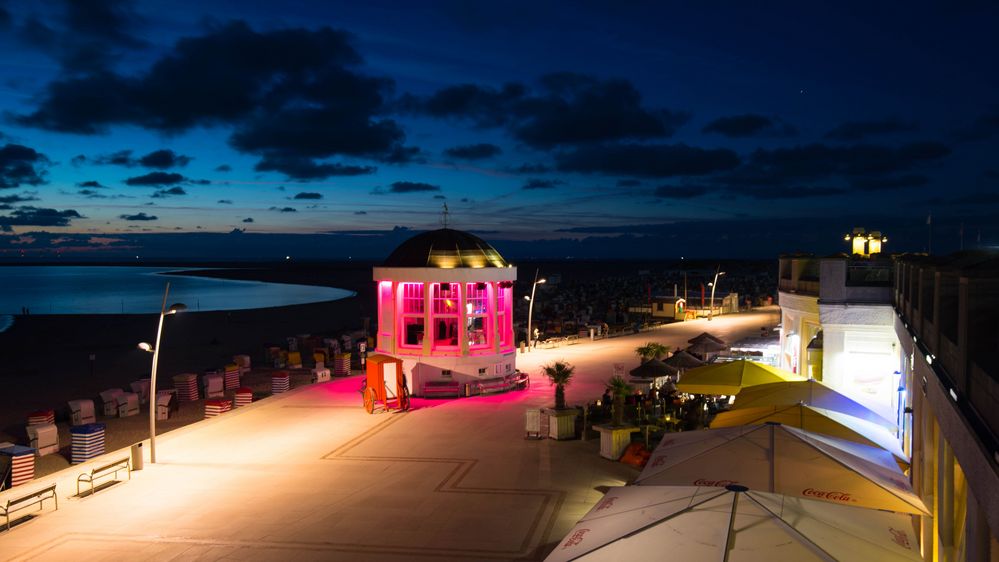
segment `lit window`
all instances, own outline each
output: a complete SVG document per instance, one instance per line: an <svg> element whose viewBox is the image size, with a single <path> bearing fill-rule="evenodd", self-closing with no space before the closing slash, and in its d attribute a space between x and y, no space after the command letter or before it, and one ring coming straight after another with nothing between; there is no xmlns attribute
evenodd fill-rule
<svg viewBox="0 0 999 562"><path fill-rule="evenodd" d="M469 343L469 349L488 349L491 345L491 319L489 307L489 285L485 283L467 283L466 288L466 331Z"/></svg>
<svg viewBox="0 0 999 562"><path fill-rule="evenodd" d="M424 314L424 292L422 283L404 283L400 285L401 305L401 312L400 316L401 328L399 335L399 345L403 347L416 348L422 347L423 340L425 335Z"/></svg>

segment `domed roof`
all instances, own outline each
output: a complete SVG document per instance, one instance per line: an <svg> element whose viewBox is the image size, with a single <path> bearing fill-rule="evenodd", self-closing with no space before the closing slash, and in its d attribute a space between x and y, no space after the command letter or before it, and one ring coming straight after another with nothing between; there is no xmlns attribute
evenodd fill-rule
<svg viewBox="0 0 999 562"><path fill-rule="evenodd" d="M419 234L398 246L384 262L383 267L421 267L454 268L462 267L473 268L496 267L508 267L507 261L489 244L478 237L463 231L444 228Z"/></svg>

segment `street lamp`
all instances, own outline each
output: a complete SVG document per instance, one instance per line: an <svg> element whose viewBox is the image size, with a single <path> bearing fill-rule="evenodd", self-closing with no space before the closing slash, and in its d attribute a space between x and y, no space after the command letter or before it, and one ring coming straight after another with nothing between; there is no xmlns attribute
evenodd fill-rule
<svg viewBox="0 0 999 562"><path fill-rule="evenodd" d="M711 321L713 316L714 302L715 292L717 285L719 276L726 274L724 271L720 271L720 264L716 270L713 282L708 285L712 287L711 292L709 313L708 320Z"/></svg>
<svg viewBox="0 0 999 562"><path fill-rule="evenodd" d="M155 427L157 403L156 392L158 359L163 325L165 316L183 311L187 309L186 305L179 303L174 304L167 308L166 303L171 283L167 282L165 288L157 332L155 348L146 342L138 343L138 349L153 353L149 397L150 455L150 463L156 463L155 439L156 435Z"/></svg>
<svg viewBox="0 0 999 562"><path fill-rule="evenodd" d="M547 283L545 278L538 279L539 270L536 269L535 279L532 286L531 297L524 296L529 302L529 311L527 329L527 343L528 351L530 351L532 346L532 326L533 306L535 299L535 293L537 285Z"/></svg>

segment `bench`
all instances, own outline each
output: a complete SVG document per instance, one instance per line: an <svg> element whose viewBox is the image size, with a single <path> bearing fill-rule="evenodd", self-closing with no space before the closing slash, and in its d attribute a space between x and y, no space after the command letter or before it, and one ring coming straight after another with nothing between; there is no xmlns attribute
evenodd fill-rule
<svg viewBox="0 0 999 562"><path fill-rule="evenodd" d="M126 457L113 462L93 469L86 473L81 474L77 480L77 496L80 496L80 483L90 483L90 496L95 492L94 483L98 480L113 475L117 482L117 473L122 470L126 470L130 481L131 469L130 459Z"/></svg>
<svg viewBox="0 0 999 562"><path fill-rule="evenodd" d="M486 394L494 392L503 392L508 390L509 388L507 381L504 377L500 377L496 378L486 379L480 381L477 383L481 394Z"/></svg>
<svg viewBox="0 0 999 562"><path fill-rule="evenodd" d="M422 390L422 396L427 398L442 397L459 397L461 394L461 386L458 381L428 381L423 383Z"/></svg>
<svg viewBox="0 0 999 562"><path fill-rule="evenodd" d="M508 384L511 389L525 390L530 387L530 379L529 374L518 370L515 374L507 375Z"/></svg>
<svg viewBox="0 0 999 562"><path fill-rule="evenodd" d="M0 504L0 512L6 519L6 529L9 531L11 527L11 514L34 505L38 505L40 511L44 506L44 501L52 498L55 502L55 509L58 510L58 500L56 492L56 484L52 484L46 487L36 490L28 494L14 499L8 499L5 504Z"/></svg>

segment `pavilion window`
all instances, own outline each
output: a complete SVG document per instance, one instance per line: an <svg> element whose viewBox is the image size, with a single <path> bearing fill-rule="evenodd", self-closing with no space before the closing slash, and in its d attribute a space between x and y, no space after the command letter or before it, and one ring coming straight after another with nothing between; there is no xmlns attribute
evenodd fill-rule
<svg viewBox="0 0 999 562"><path fill-rule="evenodd" d="M423 283L402 283L400 287L401 293L401 329L399 335L399 343L400 347L421 348L425 336Z"/></svg>
<svg viewBox="0 0 999 562"><path fill-rule="evenodd" d="M459 343L460 297L460 283L434 283L432 287L432 317L431 324L433 336L433 349L458 349Z"/></svg>
<svg viewBox="0 0 999 562"><path fill-rule="evenodd" d="M466 288L466 329L470 350L491 348L492 338L492 323L489 294L490 288L487 283L467 283Z"/></svg>
<svg viewBox="0 0 999 562"><path fill-rule="evenodd" d="M500 344L501 348L509 348L512 344L513 329L512 322L512 289L512 283L508 286L503 286L509 284L506 282L497 284L497 306L498 324Z"/></svg>

